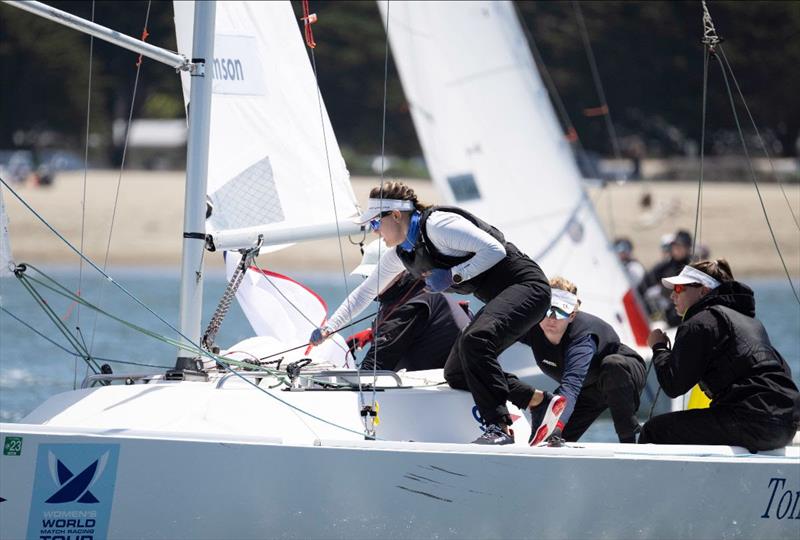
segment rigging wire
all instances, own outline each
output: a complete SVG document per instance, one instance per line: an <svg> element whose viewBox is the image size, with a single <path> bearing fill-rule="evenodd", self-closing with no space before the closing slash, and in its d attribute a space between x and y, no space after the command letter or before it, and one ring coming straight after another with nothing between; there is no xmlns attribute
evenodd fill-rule
<svg viewBox="0 0 800 540"><path fill-rule="evenodd" d="M716 57L722 71L726 89L728 95L737 129L744 153L747 160L749 170L769 232L792 291L799 305L800 303L800 296L797 291L793 282L782 253L769 217L767 211L750 156L736 109L734 96L732 92L725 66L719 56ZM722 51L722 46L718 45L719 50Z"/></svg>
<svg viewBox="0 0 800 540"><path fill-rule="evenodd" d="M701 228L702 204L702 190L704 178L704 154L706 129L707 107L708 68L710 52L707 47L704 52L702 102L701 138L700 147L700 165L696 207L695 223L693 234L691 255L694 256L697 243L702 232Z"/></svg>
<svg viewBox="0 0 800 540"><path fill-rule="evenodd" d="M116 216L117 212L122 179L127 155L127 150L130 137L130 128L132 124L132 120L143 58L141 54L136 64L136 70L129 111L126 127L121 160L115 193L104 258L102 269L107 270ZM147 5L143 31L142 36L143 41L149 35L147 31L152 0L149 0ZM97 320L97 314L95 313L90 339L89 352L93 349L96 334ZM102 305L105 288L101 286L99 292L99 298L98 303Z"/></svg>
<svg viewBox="0 0 800 540"><path fill-rule="evenodd" d="M766 145L756 124L752 114L739 85L738 81L735 76L722 47L720 47L719 51L722 58L734 83L736 89L740 99L758 139L765 156L768 160L774 179L779 186L785 200L790 213L795 223L796 227L800 230L800 223L789 200L785 190L784 185L776 171L774 163L769 153Z"/></svg>
<svg viewBox="0 0 800 540"><path fill-rule="evenodd" d="M598 108L601 112L610 138L615 158L619 162L621 159L621 153L615 128L611 118L610 110L607 101L597 65L580 5L579 1L573 1L572 3L575 10L577 20L585 50L590 67L595 87L600 103ZM606 198L607 202L610 236L616 236L616 229L614 217L613 202L610 194ZM601 185L605 187L605 181Z"/></svg>
<svg viewBox="0 0 800 540"><path fill-rule="evenodd" d="M385 21L386 35L384 53L384 70L382 112L381 134L380 185L379 189L380 193L381 206L383 208L385 176L385 145L386 139L388 92L388 78L390 15L391 1L386 0L386 17ZM372 370L373 376L371 403L368 407L361 401L365 430L371 439L375 439L375 421L377 417L376 391L377 383L377 370L379 350L378 339L380 332L380 318L376 316L373 346L374 350ZM382 243L378 243L378 260L375 270L378 274L377 287L377 295L381 294L380 285L382 255L381 251ZM361 382L359 378L359 393L361 393Z"/></svg>
<svg viewBox="0 0 800 540"><path fill-rule="evenodd" d="M84 170L82 186L80 238L80 248L82 252L84 248L85 232L86 200L88 167L91 109L92 83L93 54L94 36L90 35L88 75L87 92L87 101L85 135L84 156ZM83 260L79 259L78 293L81 294L83 283ZM73 391L77 385L77 358L74 366ZM95 1L93 0L91 6L91 21L94 22L95 16ZM76 324L80 327L80 308L78 307L76 314Z"/></svg>

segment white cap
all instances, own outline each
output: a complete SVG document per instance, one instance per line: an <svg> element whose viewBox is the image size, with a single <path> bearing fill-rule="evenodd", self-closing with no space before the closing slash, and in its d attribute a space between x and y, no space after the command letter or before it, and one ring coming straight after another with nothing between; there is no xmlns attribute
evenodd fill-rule
<svg viewBox="0 0 800 540"><path fill-rule="evenodd" d="M662 285L669 289L673 289L675 285L698 284L702 285L711 289L717 288L721 283L707 274L689 265L685 265L679 275L662 279Z"/></svg>
<svg viewBox="0 0 800 540"><path fill-rule="evenodd" d="M366 210L363 211L360 216L354 219L355 223L363 224L368 222L378 216L383 212L394 210L405 211L412 211L416 209L413 201L407 200L392 199L386 198L382 199L378 198L369 198Z"/></svg>
<svg viewBox="0 0 800 540"><path fill-rule="evenodd" d="M389 249L385 244L381 238L373 241L366 246L360 263L351 273L351 275L358 275L365 278L369 276L377 264L381 256Z"/></svg>
<svg viewBox="0 0 800 540"><path fill-rule="evenodd" d="M572 313L578 304L578 297L574 294L564 290L556 288L551 289L551 305L560 309L566 313Z"/></svg>

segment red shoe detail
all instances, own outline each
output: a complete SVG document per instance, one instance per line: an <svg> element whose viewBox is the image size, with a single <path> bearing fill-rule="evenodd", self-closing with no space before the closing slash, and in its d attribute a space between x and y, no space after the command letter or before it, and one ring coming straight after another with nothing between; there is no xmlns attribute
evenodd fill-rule
<svg viewBox="0 0 800 540"><path fill-rule="evenodd" d="M548 430L546 425L541 425L537 431L535 436L531 442L530 441L530 446L536 446L545 439L548 434Z"/></svg>
<svg viewBox="0 0 800 540"><path fill-rule="evenodd" d="M555 416L560 416L564 409L566 405L567 401L565 397L561 396L557 396L553 398L555 402L552 406L552 411Z"/></svg>

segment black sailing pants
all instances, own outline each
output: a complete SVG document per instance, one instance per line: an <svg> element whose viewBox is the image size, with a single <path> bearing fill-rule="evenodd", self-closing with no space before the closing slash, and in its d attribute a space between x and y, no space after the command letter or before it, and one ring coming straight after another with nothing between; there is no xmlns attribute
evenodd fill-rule
<svg viewBox="0 0 800 540"><path fill-rule="evenodd" d="M635 442L635 435L639 430L639 422L636 415L640 402L640 396L645 384L646 369L642 360L636 357L619 354L611 354L601 360L597 381L581 389L573 412L564 428L562 436L568 442L577 441L606 408L610 410L615 429L620 442Z"/></svg>
<svg viewBox="0 0 800 540"><path fill-rule="evenodd" d="M452 388L469 390L485 424L505 423L512 424L505 402L510 401L522 409L526 408L535 390L515 376L504 372L498 360L501 353L542 320L550 304L550 288L544 280L513 284L502 290L483 307L472 321L462 332L452 348L444 369L444 377Z"/></svg>
<svg viewBox="0 0 800 540"><path fill-rule="evenodd" d="M702 408L664 414L654 417L643 426L638 443L717 445L742 446L746 448L752 453L762 450L770 450L784 447L790 443L797 430L796 426L778 423L768 417L748 416L738 414L726 407Z"/></svg>

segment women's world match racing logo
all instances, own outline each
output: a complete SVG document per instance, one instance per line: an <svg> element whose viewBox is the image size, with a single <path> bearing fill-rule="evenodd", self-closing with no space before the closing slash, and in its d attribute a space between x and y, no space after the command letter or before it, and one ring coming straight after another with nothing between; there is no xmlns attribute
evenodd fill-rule
<svg viewBox="0 0 800 540"><path fill-rule="evenodd" d="M106 537L112 506L116 477L119 449L118 444L40 444L38 450L27 537L48 540L56 538L72 538L87 540Z"/></svg>

